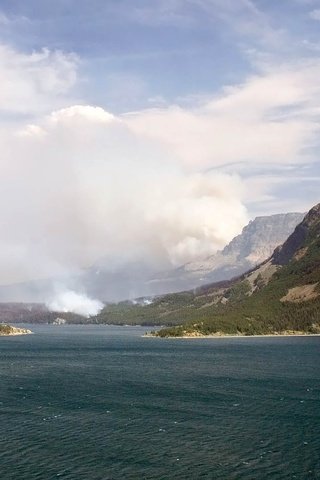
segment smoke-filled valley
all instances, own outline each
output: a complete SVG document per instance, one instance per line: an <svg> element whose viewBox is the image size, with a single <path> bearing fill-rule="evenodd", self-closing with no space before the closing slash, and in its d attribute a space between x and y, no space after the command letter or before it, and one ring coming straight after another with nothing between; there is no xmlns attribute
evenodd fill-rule
<svg viewBox="0 0 320 480"><path fill-rule="evenodd" d="M33 321L32 315L36 313L35 318L37 322L52 322L56 318L48 312L55 312L63 317L69 312L76 316L65 316L68 322L86 322L89 317L95 317L103 308L104 304L126 300L130 302L144 305L152 302L154 297L170 292L175 292L185 289L193 289L206 283L228 280L247 271L268 258L276 247L284 242L304 216L301 212L255 218L245 227L240 235L236 236L223 250L201 260L165 271L157 272L141 262L125 264L122 268L110 271L102 261L77 275L23 283L0 288L0 300L12 303L7 305L1 310L0 315L3 320L26 321ZM12 315L16 310L17 316Z"/></svg>
<svg viewBox="0 0 320 480"><path fill-rule="evenodd" d="M168 63L150 70L148 60L164 61L163 43L150 47L156 36L140 45L141 52L119 53L119 59L126 67L124 72L113 64L117 56L90 55L87 49L94 48L95 42L82 44L82 35L74 42L51 41L56 28L43 31L39 37L26 33L35 26L25 13L17 16L0 12L0 22L4 32L0 39L0 70L2 85L0 96L1 187L0 192L0 301L40 302L63 309L90 312L94 302L112 301L179 290L233 275L254 264L254 256L243 255L238 266L235 251L228 254L223 249L254 217L296 211L306 211L317 201L318 185L316 148L318 144L319 60L278 59L280 48L258 52L257 48L246 50L248 70L219 78L215 67L197 69L192 65L202 57L191 54L184 41L170 54L192 56L187 63L169 62L179 77L166 81L162 72L171 73ZM189 9L195 8L202 19L199 25L210 20L203 2L174 2L169 11L161 9L156 13L167 28L168 13L174 28L195 28ZM137 8L133 17L123 16L130 24L151 22L147 10ZM246 5L239 5L238 9L264 30L266 24ZM223 20L229 7L217 6ZM205 86L198 82L197 72L206 78ZM134 47L134 42L123 42L129 50ZM188 74L183 74L182 64L188 66ZM15 30L21 31L21 39L15 38Z"/></svg>
<svg viewBox="0 0 320 480"><path fill-rule="evenodd" d="M247 221L247 213L241 199L242 191L241 180L236 176L222 173L206 174L183 169L169 152L154 142L132 132L125 122L98 108L78 106L54 113L39 125L27 127L18 131L2 132L4 147L2 169L3 195L0 210L2 229L0 256L2 285L20 283L20 299L33 301L23 289L22 281L34 281L29 292L33 289L39 301L43 292L37 292L37 286L48 283L45 279L56 278L69 289L77 282L76 289L86 287L80 280L82 270L100 262L107 275L120 279L124 271L138 283L139 275L144 277L146 271L158 272L209 254L221 247L236 234ZM2 300L19 300L11 298L3 293Z"/></svg>

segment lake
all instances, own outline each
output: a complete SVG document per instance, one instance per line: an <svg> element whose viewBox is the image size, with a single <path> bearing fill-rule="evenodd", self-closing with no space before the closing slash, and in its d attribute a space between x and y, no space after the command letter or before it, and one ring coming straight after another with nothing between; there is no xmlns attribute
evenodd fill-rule
<svg viewBox="0 0 320 480"><path fill-rule="evenodd" d="M0 443L0 478L7 480L48 480L60 478L65 480L180 479L271 480L296 479L320 479L320 337L183 339L141 338L147 328L104 326L32 326L35 335L0 337L0 412L1 416Z"/></svg>

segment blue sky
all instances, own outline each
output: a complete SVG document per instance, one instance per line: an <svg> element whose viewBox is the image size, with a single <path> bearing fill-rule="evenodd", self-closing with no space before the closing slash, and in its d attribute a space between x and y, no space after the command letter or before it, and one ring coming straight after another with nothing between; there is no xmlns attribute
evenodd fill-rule
<svg viewBox="0 0 320 480"><path fill-rule="evenodd" d="M7 242L18 260L16 268L9 264L4 269L13 280L27 253L33 263L33 248L42 253L42 264L53 268L70 260L71 267L80 265L79 257L88 265L102 254L118 259L123 248L120 232L124 225L130 226L128 257L144 256L157 257L161 264L178 264L221 247L254 215L307 209L319 202L320 50L320 0L156 0L58 0L54 2L35 0L0 0L0 74L3 82L0 97L0 139L7 156L3 160L3 182L7 184L18 170L28 182L11 182L6 197L12 200L12 212L3 212L3 223L16 219L7 230ZM52 178L57 182L57 187L77 222L71 225L63 210L56 210L51 189ZM30 209L24 232L17 234L14 224L24 211L16 203L17 191L22 192ZM49 231L66 232L66 238L48 245L40 239ZM32 208L40 203L51 208L52 225L39 207ZM85 233L89 227L95 240L92 246ZM34 236L30 240L26 225L34 225ZM28 264L19 276L24 277L33 268ZM33 181L48 186L42 191L34 187ZM138 214L142 228L137 229L133 220ZM61 169L68 173L66 185L61 178ZM40 268L31 275L46 275ZM7 251L4 247L2 262L6 263ZM90 214L82 205L92 205ZM102 218L109 227L101 229Z"/></svg>
<svg viewBox="0 0 320 480"><path fill-rule="evenodd" d="M151 3L147 1L138 2L126 1L59 1L55 2L1 2L3 14L7 16L9 24L3 28L2 37L4 41L25 51L45 47L77 53L81 59L82 72L89 80L94 92L90 92L90 88L84 87L83 94L91 100L118 111L149 105L148 99L154 97L163 97L171 102L182 96L210 92L225 83L236 81L248 71L249 63L236 44L236 33L214 12L216 7L212 7L212 19L206 11L192 2L160 1ZM122 83L126 79L136 84L134 96L128 97L119 106L119 98L114 92L117 79ZM108 92L111 85L112 93Z"/></svg>
<svg viewBox="0 0 320 480"><path fill-rule="evenodd" d="M24 1L0 0L0 10L2 18L0 36L2 42L26 53L43 48L75 53L79 57L82 80L78 86L82 98L117 112L124 112L137 108L144 108L162 101L182 103L185 97L216 93L226 85L239 84L257 69L251 55L270 55L275 61L292 60L318 56L319 22L314 17L320 4L317 0L284 0L280 2L255 0L228 0L224 2L216 0L125 0L58 0L54 2L35 0ZM121 89L125 90L126 83L131 95L119 94Z"/></svg>

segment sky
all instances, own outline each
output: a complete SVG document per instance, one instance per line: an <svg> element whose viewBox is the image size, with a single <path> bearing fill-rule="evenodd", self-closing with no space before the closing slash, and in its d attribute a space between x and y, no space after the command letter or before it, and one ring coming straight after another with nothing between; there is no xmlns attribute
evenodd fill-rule
<svg viewBox="0 0 320 480"><path fill-rule="evenodd" d="M210 254L230 241L250 219L258 215L307 210L319 201L320 165L319 149L320 89L320 0L149 0L27 0L0 0L0 138L2 154L0 161L1 284L77 271L102 259L111 270L129 262L143 261L159 270L176 266Z"/></svg>

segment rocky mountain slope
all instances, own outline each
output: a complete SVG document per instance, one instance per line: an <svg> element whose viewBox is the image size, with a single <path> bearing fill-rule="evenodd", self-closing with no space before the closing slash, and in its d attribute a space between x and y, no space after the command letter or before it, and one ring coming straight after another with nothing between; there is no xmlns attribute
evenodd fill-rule
<svg viewBox="0 0 320 480"><path fill-rule="evenodd" d="M99 322L128 323L135 323L171 325L184 324L179 326L160 331L159 336L194 336L212 334L265 334L301 332L312 333L320 333L320 203L309 212L281 247L276 248L271 257L252 270L235 279L204 286L195 290L157 297L151 306L121 304L121 308L110 307L104 310L98 320Z"/></svg>
<svg viewBox="0 0 320 480"><path fill-rule="evenodd" d="M162 272L155 273L146 264L134 264L125 265L119 270L111 272L106 268L98 265L87 270L82 276L81 283L89 294L102 300L112 301L143 296L154 296L194 288L207 283L229 279L245 272L270 256L275 248L284 242L304 216L304 213L288 213L268 216L257 217L244 228L241 234L234 238L223 250L200 261L189 263L181 267Z"/></svg>
<svg viewBox="0 0 320 480"><path fill-rule="evenodd" d="M162 291L174 291L193 288L208 283L230 279L247 271L270 257L275 248L283 243L293 231L296 226L302 221L305 214L301 213L288 213L268 216L263 216L257 217L244 227L243 231L230 242L223 250L200 261L189 263L158 278L151 282L159 288L162 283L163 287Z"/></svg>
<svg viewBox="0 0 320 480"><path fill-rule="evenodd" d="M257 217L244 228L241 234L236 237L221 251L203 260L187 264L179 268L158 273L146 263L138 262L127 263L116 269L111 270L102 261L85 270L81 274L73 276L33 281L6 286L0 286L0 302L42 302L51 297L56 285L62 285L71 290L85 292L90 296L102 301L113 302L145 296L154 296L194 288L207 283L229 279L244 272L253 267L270 256L275 247L281 244L292 232L295 227L302 219L304 215L300 213L289 213L261 217Z"/></svg>

